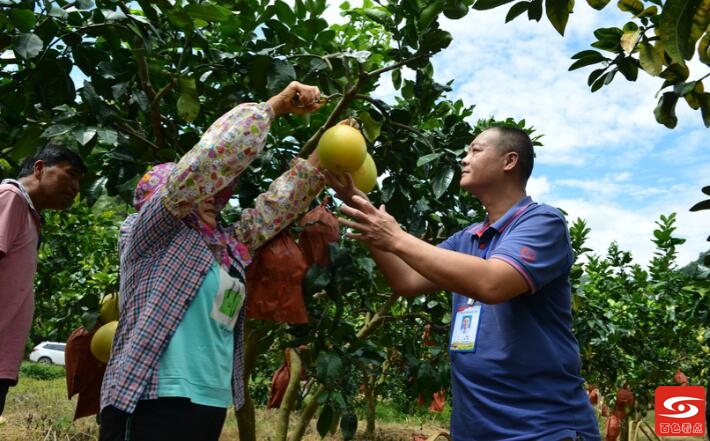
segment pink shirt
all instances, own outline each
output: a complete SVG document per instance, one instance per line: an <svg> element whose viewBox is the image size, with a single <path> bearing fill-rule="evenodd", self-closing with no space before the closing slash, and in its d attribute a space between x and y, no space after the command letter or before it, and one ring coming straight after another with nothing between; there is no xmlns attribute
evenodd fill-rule
<svg viewBox="0 0 710 441"><path fill-rule="evenodd" d="M21 191L13 184L0 184L0 250L4 255L0 260L0 379L17 379L20 364L24 356L25 345L31 328L34 306L33 283L36 266L40 224L39 217Z"/></svg>

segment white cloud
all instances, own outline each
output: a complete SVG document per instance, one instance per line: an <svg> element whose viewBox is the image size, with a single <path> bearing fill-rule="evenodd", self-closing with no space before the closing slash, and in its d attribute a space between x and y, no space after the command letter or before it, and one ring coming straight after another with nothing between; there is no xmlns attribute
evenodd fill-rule
<svg viewBox="0 0 710 441"><path fill-rule="evenodd" d="M636 262L644 265L652 258L655 245L651 241L660 216L677 213L675 236L687 239L687 243L679 247L678 263L684 265L696 259L699 253L710 248L706 238L710 232L710 212L691 213L687 209L703 198L700 187L710 184L710 154L707 149L709 137L698 113L681 103L678 107L679 125L674 131L656 123L653 113L660 81L640 72L637 82L628 82L620 75L609 85L592 94L587 85L587 76L594 67L568 72L572 54L589 48L595 28L622 24L629 19L610 6L607 12L600 13L581 3L570 19L565 38L560 37L545 19L538 23L521 18L504 25L507 7L482 12L474 11L461 20L443 22L442 27L453 34L453 44L434 59L437 81L444 82L454 79L452 97L476 105L473 120L487 117L523 119L541 135L544 146L537 149L536 168L527 190L536 199L564 209L571 220L583 218L591 230L588 245L597 255L604 256L611 242L616 241L622 250L631 252Z"/></svg>
<svg viewBox="0 0 710 441"><path fill-rule="evenodd" d="M535 199L564 209L571 220L583 218L591 230L587 244L597 255L604 256L611 242L616 241L622 250L631 252L636 262L644 265L654 256L653 231L660 216L677 213L675 236L687 239L678 249L680 266L696 260L699 253L710 249L710 211L688 212L690 206L707 197L699 190L710 183L710 158L708 130L703 126L699 112L690 110L683 102L678 105L678 127L672 131L657 123L653 114L661 81L640 72L637 82L629 82L620 75L610 84L592 94L586 79L595 66L568 72L572 54L589 48L594 39L593 31L599 27L620 26L631 18L611 4L599 13L583 2L578 2L568 24L565 37L561 37L544 17L540 22L531 22L522 16L506 24L504 18L509 8L505 6L488 11L473 11L459 21L444 20L441 27L453 34L452 45L433 58L436 79L442 84L454 79L449 99L463 99L465 105L476 105L472 120L490 117L523 119L541 135L544 146L537 149L536 167L527 189ZM394 92L388 77L382 77L377 95L389 100ZM337 10L331 8L326 20L344 23Z"/></svg>

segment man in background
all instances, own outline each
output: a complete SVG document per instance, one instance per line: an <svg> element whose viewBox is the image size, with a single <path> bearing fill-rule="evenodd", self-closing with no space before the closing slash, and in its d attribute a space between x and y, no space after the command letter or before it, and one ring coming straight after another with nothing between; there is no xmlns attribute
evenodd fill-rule
<svg viewBox="0 0 710 441"><path fill-rule="evenodd" d="M2 415L9 387L17 384L19 370L32 322L34 307L33 283L36 268L41 226L40 212L45 209L63 210L71 206L79 190L79 181L87 169L79 154L50 142L34 156L27 158L23 163L17 179L5 179L0 184L0 306L0 384L0 425L5 422Z"/></svg>

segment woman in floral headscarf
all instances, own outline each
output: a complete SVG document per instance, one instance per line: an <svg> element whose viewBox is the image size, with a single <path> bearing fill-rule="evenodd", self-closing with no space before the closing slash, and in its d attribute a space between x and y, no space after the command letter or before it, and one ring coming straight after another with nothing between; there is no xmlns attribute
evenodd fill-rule
<svg viewBox="0 0 710 441"><path fill-rule="evenodd" d="M217 216L231 195L236 179L263 150L270 125L275 117L287 113L304 114L318 109L318 88L292 82L286 89L266 102L241 104L218 119L205 133L196 146L175 163L159 164L147 172L136 187L134 202L137 213L130 215L122 224L119 240L120 264L120 317L101 391L101 441L126 440L219 440L228 406L240 408L244 402L243 363L243 313L245 269L253 252L297 218L322 189L325 181L314 153L307 160L296 158L290 169L272 183L266 192L257 197L254 208L243 210L241 217L234 225L224 228L217 223Z"/></svg>

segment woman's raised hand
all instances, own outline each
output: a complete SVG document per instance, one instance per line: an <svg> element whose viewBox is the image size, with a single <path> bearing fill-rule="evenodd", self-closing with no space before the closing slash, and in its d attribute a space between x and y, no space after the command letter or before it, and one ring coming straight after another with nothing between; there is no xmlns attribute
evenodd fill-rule
<svg viewBox="0 0 710 441"><path fill-rule="evenodd" d="M287 113L302 114L310 113L316 110L322 106L320 90L315 86L306 85L296 81L292 81L287 87L276 95L270 98L267 102L272 108L276 116L279 116Z"/></svg>

